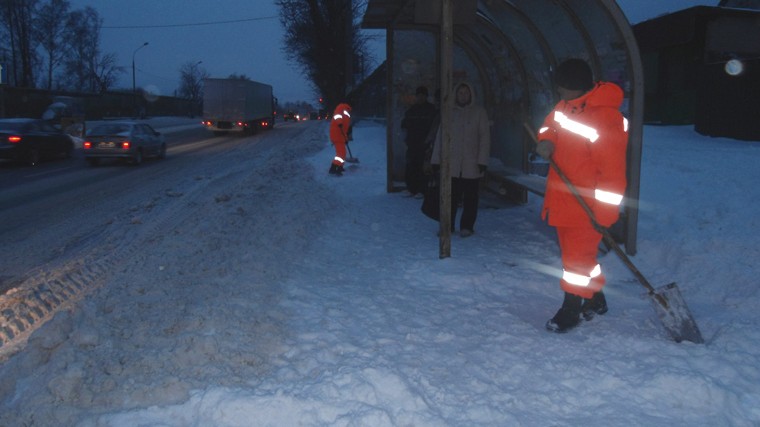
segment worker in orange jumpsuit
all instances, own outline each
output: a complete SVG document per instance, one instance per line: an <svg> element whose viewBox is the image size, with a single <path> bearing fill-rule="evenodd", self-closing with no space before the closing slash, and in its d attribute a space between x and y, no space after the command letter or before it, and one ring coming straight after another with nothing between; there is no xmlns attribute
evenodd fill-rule
<svg viewBox="0 0 760 427"><path fill-rule="evenodd" d="M552 159L568 178L592 210L599 225L606 228L617 222L626 186L626 154L628 137L627 122L619 110L623 100L623 91L619 86L608 82L594 82L591 69L585 61L578 59L568 59L556 67L555 80L560 98L554 109L545 119L539 131L536 152L546 159ZM563 267L560 287L565 293L563 304L554 317L546 323L547 329L554 332L564 332L577 326L582 318L590 321L595 315L607 313L607 304L602 289L606 281L597 259L597 252L602 236L559 175L552 168L548 174L542 216L557 231Z"/></svg>
<svg viewBox="0 0 760 427"><path fill-rule="evenodd" d="M342 176L344 169L343 165L346 160L346 146L349 140L351 129L351 107L347 102L342 102L335 108L330 126L330 139L335 149L335 156L332 161L329 173L338 176Z"/></svg>

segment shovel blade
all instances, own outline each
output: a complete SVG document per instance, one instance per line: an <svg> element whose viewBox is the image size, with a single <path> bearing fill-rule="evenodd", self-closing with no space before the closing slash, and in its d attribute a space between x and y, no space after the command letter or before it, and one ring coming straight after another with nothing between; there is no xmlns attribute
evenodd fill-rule
<svg viewBox="0 0 760 427"><path fill-rule="evenodd" d="M674 341L680 342L684 340L699 344L704 343L704 341L698 327L676 284L671 283L657 289L649 295L654 308L663 326Z"/></svg>
<svg viewBox="0 0 760 427"><path fill-rule="evenodd" d="M354 157L350 157L344 160L348 163L359 163L359 159Z"/></svg>

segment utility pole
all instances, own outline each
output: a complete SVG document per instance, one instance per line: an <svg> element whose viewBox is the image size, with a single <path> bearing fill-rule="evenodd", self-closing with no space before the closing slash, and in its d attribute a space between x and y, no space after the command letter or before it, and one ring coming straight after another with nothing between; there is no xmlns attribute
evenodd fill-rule
<svg viewBox="0 0 760 427"><path fill-rule="evenodd" d="M137 104L136 83L135 60L135 56L138 51L149 44L148 42L144 42L141 46L134 50L132 58L132 74L133 92L134 112L137 113Z"/></svg>
<svg viewBox="0 0 760 427"><path fill-rule="evenodd" d="M441 50L441 131L442 138L441 151L440 180L440 216L439 259L451 257L451 189L450 166L450 118L452 114L451 84L452 80L453 48L453 0L442 0L442 7L440 32Z"/></svg>

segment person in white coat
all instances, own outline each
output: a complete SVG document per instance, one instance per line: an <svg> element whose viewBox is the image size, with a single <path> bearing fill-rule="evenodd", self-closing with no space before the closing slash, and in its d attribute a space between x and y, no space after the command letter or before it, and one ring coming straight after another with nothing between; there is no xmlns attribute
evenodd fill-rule
<svg viewBox="0 0 760 427"><path fill-rule="evenodd" d="M455 103L451 116L449 125L450 133L450 150L449 155L452 199L451 208L451 228L452 232L456 231L455 224L459 201L462 203L462 214L460 220L460 236L467 237L473 234L478 211L480 179L485 174L490 154L490 147L491 141L489 120L485 109L474 102L475 94L471 85L463 82L457 85L454 92L455 98ZM431 158L431 164L436 172L440 171L441 155L441 130L439 126L436 137Z"/></svg>

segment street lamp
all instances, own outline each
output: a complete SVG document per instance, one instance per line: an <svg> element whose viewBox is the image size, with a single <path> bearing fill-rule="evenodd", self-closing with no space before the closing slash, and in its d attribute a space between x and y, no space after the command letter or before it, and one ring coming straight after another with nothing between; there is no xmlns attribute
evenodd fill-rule
<svg viewBox="0 0 760 427"><path fill-rule="evenodd" d="M142 48L148 45L148 42L144 42L141 46L134 50L132 58L132 69L133 91L133 103L134 113L138 115L136 90L135 65L135 56L137 52Z"/></svg>
<svg viewBox="0 0 760 427"><path fill-rule="evenodd" d="M134 50L132 58L132 67L133 93L136 93L135 69L135 56L137 52L138 51L149 44L148 42L144 42L144 44L143 44L136 49Z"/></svg>

